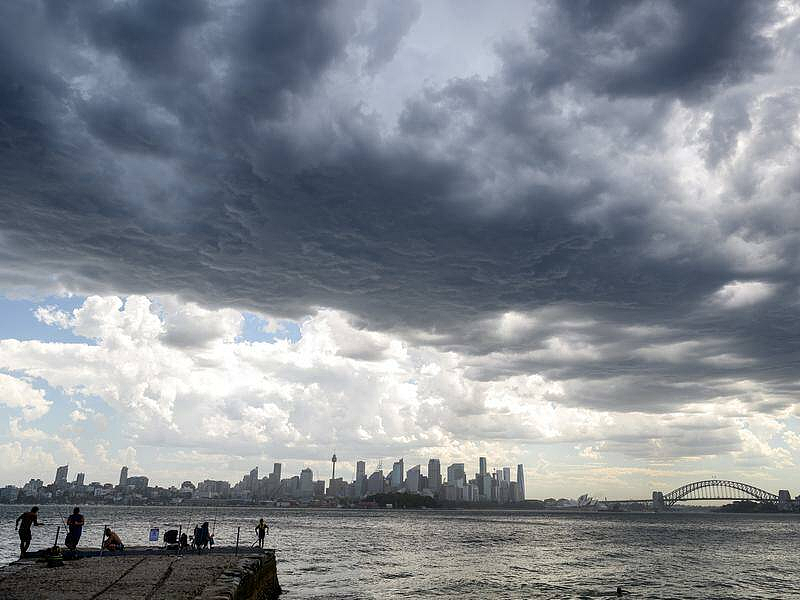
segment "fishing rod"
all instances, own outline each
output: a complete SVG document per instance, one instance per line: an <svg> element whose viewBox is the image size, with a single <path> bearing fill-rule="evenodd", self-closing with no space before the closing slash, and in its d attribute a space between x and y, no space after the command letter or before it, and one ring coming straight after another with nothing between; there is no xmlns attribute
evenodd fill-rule
<svg viewBox="0 0 800 600"><path fill-rule="evenodd" d="M58 514L62 521L65 527L65 535L68 535L69 531L69 527L60 510L57 510ZM56 540L54 545L58 545L58 531L56 535ZM65 545L66 543L66 536L65 538Z"/></svg>
<svg viewBox="0 0 800 600"><path fill-rule="evenodd" d="M219 509L219 502L217 502L216 505L214 514L213 521L211 536L213 538L215 531L217 519L217 517Z"/></svg>

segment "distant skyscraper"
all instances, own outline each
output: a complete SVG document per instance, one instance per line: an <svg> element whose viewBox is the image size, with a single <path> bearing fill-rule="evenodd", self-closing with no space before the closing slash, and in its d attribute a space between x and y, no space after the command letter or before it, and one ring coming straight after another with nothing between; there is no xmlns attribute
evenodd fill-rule
<svg viewBox="0 0 800 600"><path fill-rule="evenodd" d="M404 464L403 457L393 464L393 467L391 477L391 487L395 489L401 487L403 483L404 471Z"/></svg>
<svg viewBox="0 0 800 600"><path fill-rule="evenodd" d="M355 497L360 497L366 493L367 480L366 475L366 468L365 461L357 461L356 468L356 474L354 486Z"/></svg>
<svg viewBox="0 0 800 600"><path fill-rule="evenodd" d="M502 480L506 482L511 482L510 467L503 467L502 471L503 475L503 476Z"/></svg>
<svg viewBox="0 0 800 600"><path fill-rule="evenodd" d="M343 478L332 478L329 482L327 493L328 496L339 497L346 496L347 486L343 480Z"/></svg>
<svg viewBox="0 0 800 600"><path fill-rule="evenodd" d="M267 481L266 488L263 492L269 497L274 497L279 492L281 480L281 473L282 467L281 463L274 463L273 468L273 472L268 476Z"/></svg>
<svg viewBox="0 0 800 600"><path fill-rule="evenodd" d="M85 474L81 472L77 474L76 478L75 483L78 486L83 486L85 482Z"/></svg>
<svg viewBox="0 0 800 600"><path fill-rule="evenodd" d="M128 467L124 465L121 469L120 473L119 482L119 486L124 486L127 484L128 474Z"/></svg>
<svg viewBox="0 0 800 600"><path fill-rule="evenodd" d="M523 464L517 464L517 483L518 483L521 500L525 500L526 496L524 470Z"/></svg>
<svg viewBox="0 0 800 600"><path fill-rule="evenodd" d="M54 483L55 485L66 484L67 482L68 469L68 465L64 465L57 468Z"/></svg>
<svg viewBox="0 0 800 600"><path fill-rule="evenodd" d="M509 500L512 502L520 502L522 499L520 494L520 490L518 482L509 482Z"/></svg>
<svg viewBox="0 0 800 600"><path fill-rule="evenodd" d="M256 492L258 488L259 469L260 468L256 467L250 471L249 478L249 482L251 491Z"/></svg>
<svg viewBox="0 0 800 600"><path fill-rule="evenodd" d="M487 462L486 457L479 457L479 475L486 475L488 471L487 470Z"/></svg>
<svg viewBox="0 0 800 600"><path fill-rule="evenodd" d="M416 493L420 491L420 465L416 465L407 471L406 486L406 490L411 493Z"/></svg>
<svg viewBox="0 0 800 600"><path fill-rule="evenodd" d="M430 458L428 465L428 472L427 476L429 489L434 490L438 490L441 486L442 481L441 474L441 468L439 459Z"/></svg>
<svg viewBox="0 0 800 600"><path fill-rule="evenodd" d="M384 489L384 478L382 470L377 470L372 474L371 474L367 481L367 494L374 494L383 493Z"/></svg>
<svg viewBox="0 0 800 600"><path fill-rule="evenodd" d="M466 483L465 467L464 463L453 463L447 469L447 481L449 485L464 486Z"/></svg>
<svg viewBox="0 0 800 600"><path fill-rule="evenodd" d="M301 471L300 476L300 492L301 496L308 497L313 496L314 491L314 487L313 472L310 468L306 468Z"/></svg>
<svg viewBox="0 0 800 600"><path fill-rule="evenodd" d="M313 482L313 496L316 498L320 498L324 497L325 493L325 484L324 480L318 480Z"/></svg>

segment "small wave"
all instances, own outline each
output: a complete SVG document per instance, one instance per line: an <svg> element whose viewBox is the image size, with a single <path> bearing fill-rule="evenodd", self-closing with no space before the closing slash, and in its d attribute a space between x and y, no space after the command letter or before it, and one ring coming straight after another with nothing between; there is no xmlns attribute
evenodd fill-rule
<svg viewBox="0 0 800 600"><path fill-rule="evenodd" d="M532 569L520 566L512 565L508 567L513 570L517 570L535 573L535 572L539 572L535 569Z"/></svg>
<svg viewBox="0 0 800 600"><path fill-rule="evenodd" d="M326 572L330 571L330 567L316 566L311 566L307 567L300 567L298 570L305 572Z"/></svg>
<svg viewBox="0 0 800 600"><path fill-rule="evenodd" d="M387 579L400 579L414 577L414 573L404 572L399 573L382 573L380 578Z"/></svg>

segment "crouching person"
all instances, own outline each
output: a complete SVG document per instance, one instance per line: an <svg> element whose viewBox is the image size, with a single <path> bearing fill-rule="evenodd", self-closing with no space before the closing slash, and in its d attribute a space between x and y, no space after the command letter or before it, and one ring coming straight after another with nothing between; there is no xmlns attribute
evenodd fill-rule
<svg viewBox="0 0 800 600"><path fill-rule="evenodd" d="M116 533L107 527L105 530L105 538L103 544L103 549L112 552L118 552L124 550L124 545L121 540L117 533Z"/></svg>

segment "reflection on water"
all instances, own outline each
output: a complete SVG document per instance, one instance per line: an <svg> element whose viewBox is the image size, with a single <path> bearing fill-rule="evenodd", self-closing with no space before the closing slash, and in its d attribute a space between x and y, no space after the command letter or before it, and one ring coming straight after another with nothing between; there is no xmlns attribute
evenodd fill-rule
<svg viewBox="0 0 800 600"><path fill-rule="evenodd" d="M631 598L688 599L797 598L797 545L800 540L800 518L785 515L653 514L560 514L489 512L285 510L241 508L87 507L82 508L88 522L80 545L99 545L103 525L110 524L128 545L147 545L149 527L189 527L206 520L215 525L218 544L234 544L239 526L242 547L255 542L255 523L264 515L270 526L267 546L277 548L280 580L288 598L363 599L396 597L439 598L605 598L620 585L632 592ZM27 507L1 506L0 511L0 563L15 560L19 546L12 522ZM68 507L41 506L40 518L48 525L35 530L32 550L52 544L61 513L66 518Z"/></svg>

